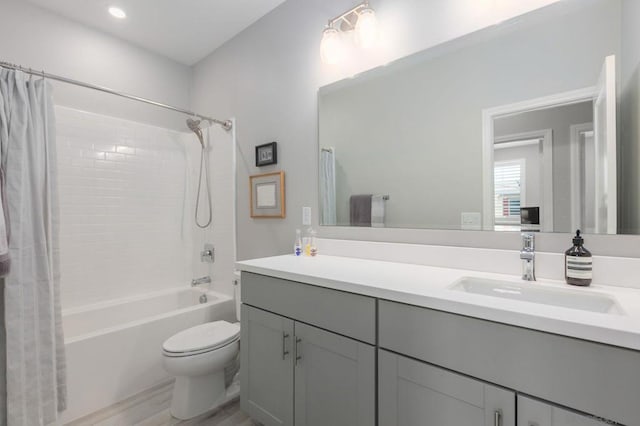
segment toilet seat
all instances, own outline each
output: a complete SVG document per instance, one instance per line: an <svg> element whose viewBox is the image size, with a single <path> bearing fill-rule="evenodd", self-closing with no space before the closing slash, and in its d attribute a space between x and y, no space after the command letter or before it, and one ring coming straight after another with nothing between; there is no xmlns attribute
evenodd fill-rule
<svg viewBox="0 0 640 426"><path fill-rule="evenodd" d="M170 357L185 357L210 352L228 345L238 340L240 333L240 325L236 323L234 324L224 321L216 321L199 325L180 332L166 340L163 344L163 355Z"/></svg>

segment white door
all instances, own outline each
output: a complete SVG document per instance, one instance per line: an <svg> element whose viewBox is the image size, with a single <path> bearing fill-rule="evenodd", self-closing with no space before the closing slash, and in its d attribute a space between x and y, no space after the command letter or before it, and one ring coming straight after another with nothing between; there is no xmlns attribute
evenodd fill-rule
<svg viewBox="0 0 640 426"><path fill-rule="evenodd" d="M596 233L616 234L617 228L617 173L616 150L617 127L616 120L616 72L615 55L606 57L598 83L594 103L594 120L595 168L596 183L595 188L595 200L596 204L595 221Z"/></svg>

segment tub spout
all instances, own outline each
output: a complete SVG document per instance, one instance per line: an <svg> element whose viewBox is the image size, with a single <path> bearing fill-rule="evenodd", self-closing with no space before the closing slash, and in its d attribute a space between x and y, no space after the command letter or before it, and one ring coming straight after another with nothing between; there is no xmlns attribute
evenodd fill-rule
<svg viewBox="0 0 640 426"><path fill-rule="evenodd" d="M206 277L202 277L194 279L191 281L191 285L192 287L204 284L210 284L212 281L210 276L204 276Z"/></svg>

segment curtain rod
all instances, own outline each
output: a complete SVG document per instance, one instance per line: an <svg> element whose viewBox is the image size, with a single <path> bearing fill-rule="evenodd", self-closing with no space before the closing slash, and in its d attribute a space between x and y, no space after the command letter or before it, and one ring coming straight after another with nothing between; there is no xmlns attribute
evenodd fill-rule
<svg viewBox="0 0 640 426"><path fill-rule="evenodd" d="M151 100L133 95L116 91L106 87L83 82L76 80L40 71L35 70L11 63L0 61L0 67L8 69L17 70L33 75L36 75L44 78L95 90L133 100L182 113L202 119L219 125L228 131L232 129L232 122L229 120L220 120L198 114L187 110Z"/></svg>

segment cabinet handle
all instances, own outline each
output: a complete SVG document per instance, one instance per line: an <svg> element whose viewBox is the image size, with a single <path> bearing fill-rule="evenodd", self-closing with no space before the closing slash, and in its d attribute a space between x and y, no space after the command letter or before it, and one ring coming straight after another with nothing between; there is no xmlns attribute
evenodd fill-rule
<svg viewBox="0 0 640 426"><path fill-rule="evenodd" d="M291 336L287 333L283 332L282 339L282 360L285 360L286 355L290 354L288 353L290 352L286 350L286 339L290 337Z"/></svg>
<svg viewBox="0 0 640 426"><path fill-rule="evenodd" d="M501 410L497 410L495 411L494 412L494 426L501 426L502 422L502 414Z"/></svg>
<svg viewBox="0 0 640 426"><path fill-rule="evenodd" d="M298 361L302 360L302 356L301 356L299 351L298 344L303 340L300 338L296 338L295 351L295 364L298 365Z"/></svg>

